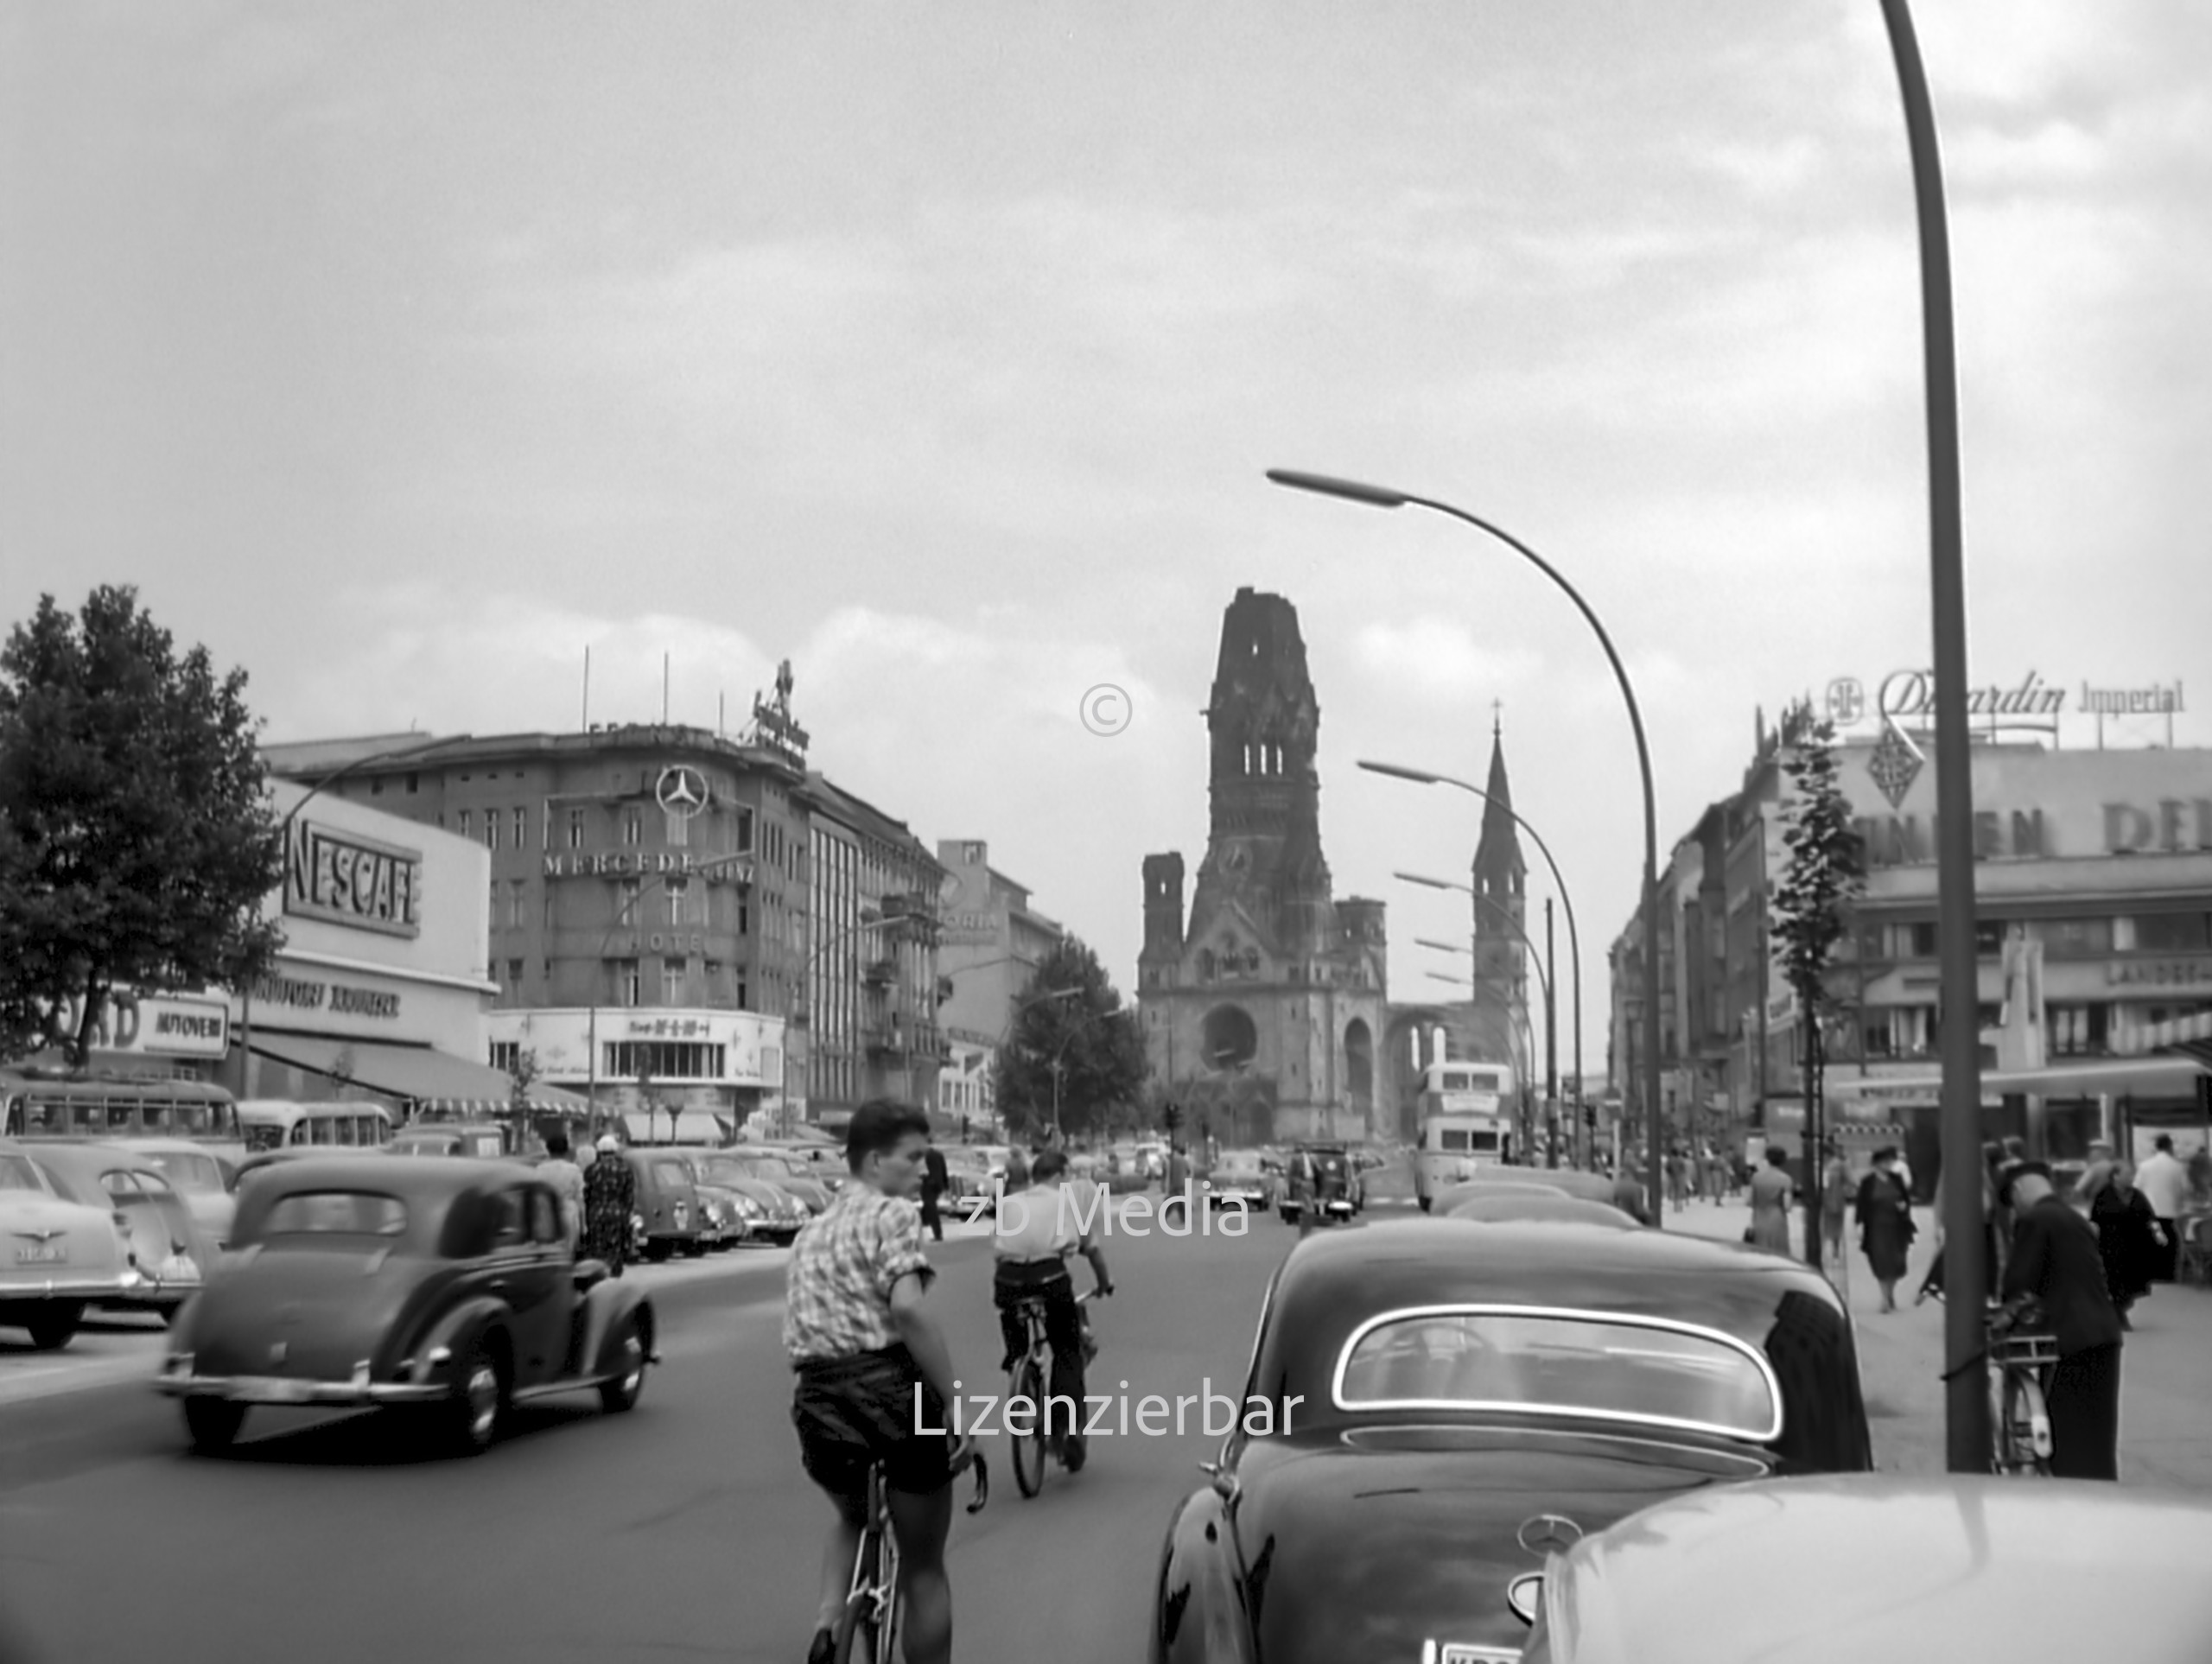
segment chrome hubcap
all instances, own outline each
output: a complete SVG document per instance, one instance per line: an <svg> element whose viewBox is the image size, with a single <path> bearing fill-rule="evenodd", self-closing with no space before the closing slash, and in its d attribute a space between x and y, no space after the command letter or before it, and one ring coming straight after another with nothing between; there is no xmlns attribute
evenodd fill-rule
<svg viewBox="0 0 2212 1664"><path fill-rule="evenodd" d="M472 1434L480 1440L488 1438L495 1424L499 1401L499 1383L496 1372L489 1363L479 1363L474 1369L468 1379L467 1389L471 1418L470 1427Z"/></svg>

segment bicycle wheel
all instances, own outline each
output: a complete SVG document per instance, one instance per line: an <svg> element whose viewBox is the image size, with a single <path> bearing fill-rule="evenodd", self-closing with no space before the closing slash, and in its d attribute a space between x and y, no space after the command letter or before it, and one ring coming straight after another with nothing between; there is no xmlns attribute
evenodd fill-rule
<svg viewBox="0 0 2212 1664"><path fill-rule="evenodd" d="M2004 1395L2005 1426L2017 1465L2013 1470L2024 1476L2049 1477L2050 1445L2048 1415L2044 1395L2037 1381L2028 1374L2016 1371L2007 1373Z"/></svg>
<svg viewBox="0 0 2212 1664"><path fill-rule="evenodd" d="M1013 1437L1012 1459L1017 1486L1025 1497L1034 1497L1040 1493L1046 1464L1046 1443L1041 1417L1034 1418L1030 1433ZM1044 1380L1033 1353L1020 1361L1009 1381L1009 1396L1027 1398L1032 1405L1042 1406Z"/></svg>
<svg viewBox="0 0 2212 1664"><path fill-rule="evenodd" d="M880 1622L875 1625L874 1664L899 1664L903 1639L904 1604L897 1542L894 1532L886 1530L880 1534L876 1559L878 1587L886 1592Z"/></svg>
<svg viewBox="0 0 2212 1664"><path fill-rule="evenodd" d="M833 1632L833 1664L874 1664L886 1656L882 1644L885 1628L877 1622L877 1599L872 1590L858 1590L849 1595Z"/></svg>

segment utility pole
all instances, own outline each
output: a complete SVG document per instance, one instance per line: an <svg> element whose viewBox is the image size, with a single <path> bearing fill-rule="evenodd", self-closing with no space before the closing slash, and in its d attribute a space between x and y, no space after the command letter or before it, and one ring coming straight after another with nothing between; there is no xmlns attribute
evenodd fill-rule
<svg viewBox="0 0 2212 1664"><path fill-rule="evenodd" d="M1547 1135L1547 1167L1555 1169L1559 1165L1559 1146L1556 1005L1549 973L1555 962L1553 899L1547 897L1544 903L1546 933L1545 955L1545 990L1547 1035L1547 1091L1546 1111Z"/></svg>

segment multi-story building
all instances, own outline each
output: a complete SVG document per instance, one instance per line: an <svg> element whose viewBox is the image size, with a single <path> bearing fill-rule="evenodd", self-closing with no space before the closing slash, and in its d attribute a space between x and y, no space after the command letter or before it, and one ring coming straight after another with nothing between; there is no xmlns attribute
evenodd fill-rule
<svg viewBox="0 0 2212 1664"><path fill-rule="evenodd" d="M938 966L940 900L947 873L907 826L817 774L808 775L803 795L809 811L811 933L803 943L803 1001L796 1026L799 1051L791 1061L791 1092L802 1096L801 1114L816 1121L839 1122L863 1101L884 1096L926 1106L935 1102L946 1047L938 1018L942 988Z"/></svg>
<svg viewBox="0 0 2212 1664"><path fill-rule="evenodd" d="M946 1042L947 1061L938 1077L938 1110L970 1127L994 1121L997 1109L991 1095L995 1058L1039 967L1064 935L1061 925L1031 908L1029 889L989 866L986 842L940 839L936 855L946 874L940 897L942 926L938 966L950 989L938 1016Z"/></svg>
<svg viewBox="0 0 2212 1664"><path fill-rule="evenodd" d="M1991 739L1974 746L1979 1007L1986 1134L2018 1134L2050 1158L2065 1160L2125 1120L2148 1126L2196 1115L2195 1059L2127 1057L2129 1037L2212 1008L2212 750L2069 751ZM1794 1144L1802 1133L1804 1024L1777 961L1768 913L1789 857L1782 838L1792 788L1783 766L1811 711L1799 706L1760 745L1738 793L1707 810L1662 878L1662 1007L1657 1032L1671 1125L1691 1135L1701 1108L1736 1135ZM1868 879L1833 968L1821 1039L1832 1122L1848 1146L1898 1142L1924 1187L1936 1167L1940 1034L1932 749L1897 729L1838 746L1839 778L1861 838ZM1633 1116L1640 1112L1642 920L1634 917L1614 946L1614 1064Z"/></svg>

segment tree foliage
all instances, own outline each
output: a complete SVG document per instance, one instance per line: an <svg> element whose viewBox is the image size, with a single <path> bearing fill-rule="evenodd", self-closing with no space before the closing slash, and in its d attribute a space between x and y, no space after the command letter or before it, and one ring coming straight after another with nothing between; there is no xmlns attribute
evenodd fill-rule
<svg viewBox="0 0 2212 1664"><path fill-rule="evenodd" d="M1796 789L1793 799L1783 812L1786 867L1771 904L1771 930L1780 945L1783 972L1797 1000L1802 1045L1807 1258L1817 1267L1821 1248L1815 1214L1818 1206L1824 1136L1822 1018L1836 1005L1827 984L1827 971L1850 924L1850 906L1865 887L1864 851L1838 780L1833 727L1806 715L1795 735L1795 747L1783 765Z"/></svg>
<svg viewBox="0 0 2212 1664"><path fill-rule="evenodd" d="M39 1045L51 1010L81 1000L69 1054L80 1064L107 994L118 987L155 991L240 986L264 971L283 940L280 925L259 916L264 899L282 879L281 834L267 796L241 669L217 676L204 645L178 656L169 634L139 607L133 588L101 586L73 619L48 595L0 651L0 1049L11 1056Z"/></svg>
<svg viewBox="0 0 2212 1664"><path fill-rule="evenodd" d="M1134 1010L1124 1007L1093 949L1072 936L1065 937L1048 953L1019 1000L1007 1038L999 1048L994 1067L995 1096L1011 1134L1031 1135L1052 1127L1054 1096L1053 1061L1063 1064L1059 1085L1060 1124L1070 1136L1094 1134L1113 1126L1124 1108L1139 1102L1149 1066Z"/></svg>

